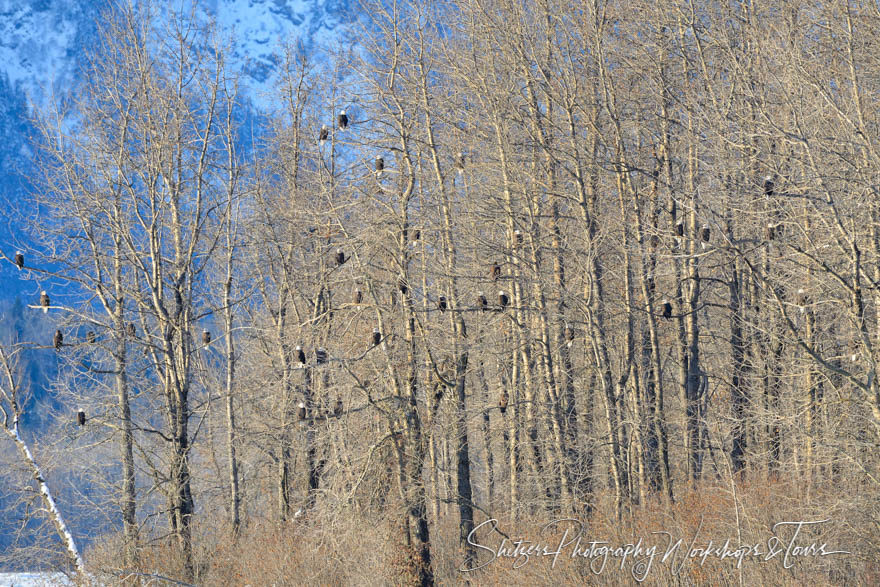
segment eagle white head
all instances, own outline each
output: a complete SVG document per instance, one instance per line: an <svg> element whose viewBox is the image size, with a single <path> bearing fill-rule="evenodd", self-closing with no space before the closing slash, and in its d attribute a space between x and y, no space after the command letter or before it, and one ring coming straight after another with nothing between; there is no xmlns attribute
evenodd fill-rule
<svg viewBox="0 0 880 587"><path fill-rule="evenodd" d="M340 115L346 115L346 111L345 110L341 110L340 113Z"/></svg>

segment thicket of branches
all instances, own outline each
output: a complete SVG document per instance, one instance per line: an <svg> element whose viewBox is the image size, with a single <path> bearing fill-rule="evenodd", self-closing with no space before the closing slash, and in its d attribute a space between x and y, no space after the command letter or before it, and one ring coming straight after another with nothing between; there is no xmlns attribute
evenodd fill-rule
<svg viewBox="0 0 880 587"><path fill-rule="evenodd" d="M92 554L110 573L155 572L189 581L299 577L322 581L358 581L358 565L380 560L393 582L455 581L481 558L466 539L476 523L494 516L511 528L573 514L606 529L688 527L687 516L722 500L738 532L761 533L777 514L833 518L854 559L799 567L800 577L865 578L879 552L878 449L880 437L880 129L878 125L880 12L875 2L599 2L462 0L366 5L355 47L321 66L293 48L280 58L282 73L261 133L242 123L242 89L212 28L182 15L160 27L153 10L126 10L108 21L80 88L41 117L39 213L29 220L38 245L27 252L22 278L64 285L49 309L63 336L57 392L69 409L55 435L68 439L70 468L103 491L99 507L123 532ZM273 574L259 575L249 551L279 558ZM340 537L372 525L368 553ZM741 580L775 580L756 567L730 568ZM82 429L70 424L79 406L89 418Z"/></svg>

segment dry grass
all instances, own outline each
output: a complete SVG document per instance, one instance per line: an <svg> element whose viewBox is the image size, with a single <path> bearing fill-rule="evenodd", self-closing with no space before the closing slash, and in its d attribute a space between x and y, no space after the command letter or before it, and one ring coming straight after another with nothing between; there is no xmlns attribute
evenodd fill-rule
<svg viewBox="0 0 880 587"><path fill-rule="evenodd" d="M630 555L623 559L610 556L602 567L602 556L591 560L575 555L575 541L563 548L554 566L552 556L532 556L528 559L498 558L474 573L461 573L455 508L431 525L434 574L439 584L506 585L578 584L637 585L634 573L647 585L880 585L880 541L877 497L866 493L851 495L842 490L805 492L803 485L785 481L742 482L736 489L736 505L730 485L703 484L698 491L683 492L673 506L653 502L636 508L619 523L602 504L584 524L580 549L586 552L592 539L620 547L642 541L643 548L657 547L649 572ZM199 528L198 585L354 585L375 586L411 584L413 578L407 574L407 548L397 540L399 526L395 520L377 514L327 513L319 509L308 516L283 524L262 522L249 525L235 543L227 539L226 528ZM498 514L498 526L514 541L520 539L540 541L556 551L566 526L572 539L574 524L544 528L550 522L567 516L551 513L531 514L513 526L503 512ZM826 550L845 550L852 553L827 556L791 556L790 568L785 568L783 557L792 535L792 527L776 529L778 555L765 560L776 522L830 520L823 524L800 529L797 545L827 544ZM160 543L141 549L141 571L173 577L180 576L181 565L172 545ZM741 544L759 544L765 556L746 556L738 569L736 558L686 557L692 541L695 548L719 547L729 538L731 551ZM118 538L112 537L89 553L91 568L114 568L118 555ZM503 537L484 528L476 536L482 546L497 548ZM667 548L681 538L681 547L663 561ZM480 549L480 563L491 560L491 554ZM649 559L643 554L639 557L644 564Z"/></svg>

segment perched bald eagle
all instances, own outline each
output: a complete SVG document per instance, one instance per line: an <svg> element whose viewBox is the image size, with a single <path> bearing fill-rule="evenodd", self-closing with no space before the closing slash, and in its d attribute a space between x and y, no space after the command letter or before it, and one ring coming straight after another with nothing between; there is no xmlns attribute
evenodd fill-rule
<svg viewBox="0 0 880 587"><path fill-rule="evenodd" d="M20 271L24 266L24 258L23 254L19 251L15 252L14 261L15 264L18 268Z"/></svg>
<svg viewBox="0 0 880 587"><path fill-rule="evenodd" d="M88 331L86 335L87 342L91 344L95 343L96 339L96 336L94 331Z"/></svg>
<svg viewBox="0 0 880 587"><path fill-rule="evenodd" d="M345 254L341 248L337 249L335 257L338 266L339 265L340 266L345 263L347 259L346 258Z"/></svg>
<svg viewBox="0 0 880 587"><path fill-rule="evenodd" d="M63 335L60 330L56 330L53 340L55 350L60 350L63 344Z"/></svg>
<svg viewBox="0 0 880 587"><path fill-rule="evenodd" d="M319 141L323 142L327 140L329 135L329 130L327 126L323 124L319 132Z"/></svg>
<svg viewBox="0 0 880 587"><path fill-rule="evenodd" d="M317 364L322 364L326 363L327 359L327 354L326 350L322 348L318 348L316 351L316 360Z"/></svg>
<svg viewBox="0 0 880 587"><path fill-rule="evenodd" d="M345 110L341 110L338 116L338 124L340 129L346 129L349 123L349 119L346 114Z"/></svg>
<svg viewBox="0 0 880 587"><path fill-rule="evenodd" d="M509 400L508 392L504 389L501 393L498 404L501 414L505 414L506 410L508 406Z"/></svg>
<svg viewBox="0 0 880 587"><path fill-rule="evenodd" d="M797 294L797 304L800 308L800 312L803 313L805 312L805 306L809 303L805 291L802 289L798 289Z"/></svg>
<svg viewBox="0 0 880 587"><path fill-rule="evenodd" d="M491 274L493 281L497 281L500 278L501 274L501 270L500 266L496 263L494 263L491 270Z"/></svg>
<svg viewBox="0 0 880 587"><path fill-rule="evenodd" d="M701 248L705 249L710 239L710 226L707 224L703 224L701 231Z"/></svg>
<svg viewBox="0 0 880 587"><path fill-rule="evenodd" d="M763 188L765 196L772 196L774 192L775 185L772 176L768 175L764 178L763 184Z"/></svg>
<svg viewBox="0 0 880 587"><path fill-rule="evenodd" d="M384 157L378 156L375 161L375 168L376 172L381 173L384 169L385 165L384 161Z"/></svg>
<svg viewBox="0 0 880 587"><path fill-rule="evenodd" d="M340 397L337 396L337 399L334 408L333 414L337 417L341 416L341 415L343 411L343 403Z"/></svg>
<svg viewBox="0 0 880 587"><path fill-rule="evenodd" d="M509 298L506 293L502 290L503 291L499 291L499 303L502 309L506 308L508 306L509 302Z"/></svg>
<svg viewBox="0 0 880 587"><path fill-rule="evenodd" d="M133 323L129 323L127 327L127 334L131 337L135 337L136 335L136 328L134 324Z"/></svg>
<svg viewBox="0 0 880 587"><path fill-rule="evenodd" d="M202 341L204 345L209 345L211 342L211 335L209 331L207 330L203 330L202 337Z"/></svg>
<svg viewBox="0 0 880 587"><path fill-rule="evenodd" d="M445 312L447 308L447 301L445 296L440 296L438 302L438 307L441 312Z"/></svg>
<svg viewBox="0 0 880 587"><path fill-rule="evenodd" d="M372 342L373 346L376 346L380 344L381 340L381 332L379 328L375 328L373 331L372 336Z"/></svg>
<svg viewBox="0 0 880 587"><path fill-rule="evenodd" d="M298 418L301 422L302 421L306 419L306 410L305 405L303 402L299 402L298 405Z"/></svg>
<svg viewBox="0 0 880 587"><path fill-rule="evenodd" d="M777 226L772 222L767 224L766 234L766 238L768 241L772 241L775 239L777 231Z"/></svg>
<svg viewBox="0 0 880 587"><path fill-rule="evenodd" d="M301 346L297 345L295 349L299 363L303 365L306 364L306 356Z"/></svg>
<svg viewBox="0 0 880 587"><path fill-rule="evenodd" d="M80 426L84 426L86 422L86 416L84 410L80 408L77 412L76 419L78 425Z"/></svg>
<svg viewBox="0 0 880 587"><path fill-rule="evenodd" d="M514 232L514 242L515 246L521 246L523 243L523 236L521 232L522 231L516 230Z"/></svg>
<svg viewBox="0 0 880 587"><path fill-rule="evenodd" d="M477 303L481 310L484 311L488 310L488 302L483 292L478 293Z"/></svg>
<svg viewBox="0 0 880 587"><path fill-rule="evenodd" d="M40 305L42 306L44 313L47 313L50 305L50 299L46 291L41 291L40 301Z"/></svg>
<svg viewBox="0 0 880 587"><path fill-rule="evenodd" d="M363 295L361 290L360 289L356 289L354 297L354 303L356 304L360 304L362 303Z"/></svg>
<svg viewBox="0 0 880 587"><path fill-rule="evenodd" d="M664 300L662 307L662 317L667 320L671 318L672 314L672 305L668 300Z"/></svg>

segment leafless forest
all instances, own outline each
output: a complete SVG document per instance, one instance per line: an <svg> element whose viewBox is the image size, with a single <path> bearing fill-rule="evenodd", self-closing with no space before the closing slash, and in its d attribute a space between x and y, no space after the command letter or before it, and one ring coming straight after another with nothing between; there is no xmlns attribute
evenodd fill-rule
<svg viewBox="0 0 880 587"><path fill-rule="evenodd" d="M802 531L800 543L819 542L850 554L782 560L693 560L679 570L655 560L648 584L877 584L880 577L880 8L874 1L421 1L369 3L349 46L337 46L328 61L307 58L293 45L280 58L281 80L260 116L242 116L245 90L229 65L225 40L184 14L159 27L153 9L132 9L106 21L81 85L38 112L36 202L13 213L37 244L1 259L36 291L25 310L39 337L4 337L0 365L5 468L16 478L20 514L42 522L43 543L10 551L7 557L127 582L167 579L199 584L450 584L635 583L630 564L612 560L600 574L587 560L534 558L518 569L508 557L467 573L493 556L467 540L476 524L497 518L499 533L482 526L472 541L494 548L504 538L538 540L546 523L570 517L584 521L590 538L623 545L662 531L696 542L766 543L778 521L828 521ZM57 358L55 424L29 444L19 434L26 349Z"/></svg>

